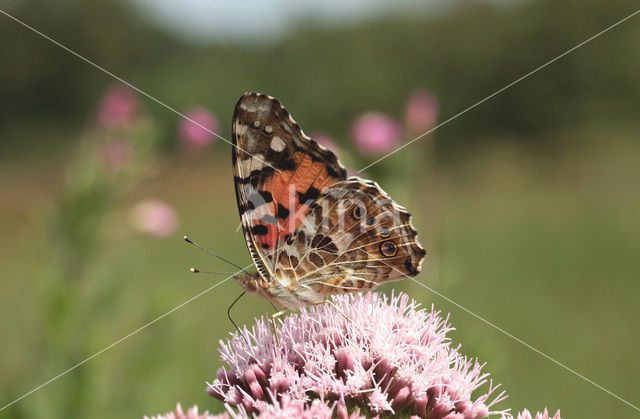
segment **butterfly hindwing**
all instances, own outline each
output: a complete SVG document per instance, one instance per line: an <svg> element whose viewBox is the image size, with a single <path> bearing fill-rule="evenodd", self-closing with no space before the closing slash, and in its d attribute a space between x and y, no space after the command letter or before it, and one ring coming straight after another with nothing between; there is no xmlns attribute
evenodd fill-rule
<svg viewBox="0 0 640 419"><path fill-rule="evenodd" d="M308 303L315 302L324 295L359 291L371 289L383 282L402 279L408 276L414 276L419 272L426 253L417 240L417 233L411 223L411 216L405 209L397 205L376 183L354 177L345 181L336 183L325 191L313 205L285 245L279 249L278 259L275 268L277 277L293 278L299 295Z"/></svg>
<svg viewBox="0 0 640 419"><path fill-rule="evenodd" d="M305 135L280 102L270 96L248 92L241 97L235 108L232 126L234 178L239 211L247 244L258 271L267 282L273 278L278 250L296 229L315 200L333 184L346 179L346 170L339 162L335 154L315 142Z"/></svg>

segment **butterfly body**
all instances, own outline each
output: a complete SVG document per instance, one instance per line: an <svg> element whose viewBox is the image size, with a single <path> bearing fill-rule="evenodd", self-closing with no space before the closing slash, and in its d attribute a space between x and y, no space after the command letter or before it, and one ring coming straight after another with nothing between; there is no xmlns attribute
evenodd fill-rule
<svg viewBox="0 0 640 419"><path fill-rule="evenodd" d="M307 289L299 287L294 278L286 277L276 277L269 283L263 280L258 272L235 278L249 294L260 296L279 307L284 307L288 309L296 309L311 304L316 304L322 301L322 296L308 291Z"/></svg>
<svg viewBox="0 0 640 419"><path fill-rule="evenodd" d="M246 242L257 269L257 273L238 278L238 282L250 293L260 295L276 305L292 309L321 302L326 295L367 290L387 281L398 280L418 273L426 253L419 243L408 212L397 204L374 182L356 177L348 177L345 169L334 154L305 135L283 106L271 96L249 93L241 97L235 109L233 123L233 157L236 194Z"/></svg>

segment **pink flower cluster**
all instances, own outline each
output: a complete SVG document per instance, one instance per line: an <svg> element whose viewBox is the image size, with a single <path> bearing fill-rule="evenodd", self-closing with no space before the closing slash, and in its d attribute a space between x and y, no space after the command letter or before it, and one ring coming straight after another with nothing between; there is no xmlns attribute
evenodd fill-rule
<svg viewBox="0 0 640 419"><path fill-rule="evenodd" d="M217 118L212 112L202 107L194 107L185 112L186 118L180 119L179 132L180 141L187 146L198 149L205 147L211 144L217 139L215 135L220 131L220 126Z"/></svg>
<svg viewBox="0 0 640 419"><path fill-rule="evenodd" d="M409 98L405 106L405 125L408 131L413 135L421 134L428 131L434 127L436 123L438 115L439 107L437 99L433 93L426 89L422 89L414 92Z"/></svg>
<svg viewBox="0 0 640 419"><path fill-rule="evenodd" d="M98 105L97 113L98 129L104 137L104 143L100 144L98 153L102 164L110 173L119 173L130 167L135 157L135 148L132 140L129 136L131 127L138 120L141 115L140 102L137 93L127 85L119 83L115 83L108 86ZM104 135L106 131L109 135Z"/></svg>
<svg viewBox="0 0 640 419"><path fill-rule="evenodd" d="M154 199L146 199L140 201L133 206L130 215L133 228L142 233L148 234L154 237L162 238L171 236L177 228L179 223L179 219L175 210L166 202Z"/></svg>
<svg viewBox="0 0 640 419"><path fill-rule="evenodd" d="M386 153L398 145L402 138L402 126L389 115L382 113L374 113L372 112L361 115L354 121L351 129L353 139L357 147L363 154L372 155L376 155Z"/></svg>
<svg viewBox="0 0 640 419"><path fill-rule="evenodd" d="M120 83L114 83L108 87L106 92L100 102L98 109L98 120L101 125L108 128L120 127L126 125L137 117L139 110L139 100L136 92L128 86Z"/></svg>
<svg viewBox="0 0 640 419"><path fill-rule="evenodd" d="M235 332L229 341L221 343L221 358L230 367L220 369L207 392L225 402L232 413L231 406L239 408L240 414L274 416L276 411L294 409L297 413L291 417L302 417L312 409L315 417L332 417L334 411L340 419L361 411L366 415L416 415L422 418L482 418L494 413L509 418L507 411L493 411L492 407L506 397L504 392L491 396L499 386L493 386L480 362L463 356L446 336L453 329L439 311L420 309L417 303L404 294L387 297L377 292L333 297L332 301L349 319L327 304L304 309L300 313L288 316L278 328L279 340L277 344L267 319L261 318L250 330L245 327L243 336ZM481 395L471 395L486 384Z"/></svg>

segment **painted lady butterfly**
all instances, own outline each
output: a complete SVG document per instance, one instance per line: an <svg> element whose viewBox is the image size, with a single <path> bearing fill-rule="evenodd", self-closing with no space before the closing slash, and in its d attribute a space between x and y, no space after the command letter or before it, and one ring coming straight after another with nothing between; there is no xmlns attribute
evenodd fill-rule
<svg viewBox="0 0 640 419"><path fill-rule="evenodd" d="M286 109L274 98L263 94L247 93L241 97L235 108L233 119L233 160L236 195L245 239L258 272L236 278L248 293L260 295L276 305L291 309L322 302L325 296L372 289L383 282L401 279L419 274L426 252L417 240L417 234L411 223L411 215L396 203L374 182L357 177L347 177L347 172L335 154L305 135Z"/></svg>

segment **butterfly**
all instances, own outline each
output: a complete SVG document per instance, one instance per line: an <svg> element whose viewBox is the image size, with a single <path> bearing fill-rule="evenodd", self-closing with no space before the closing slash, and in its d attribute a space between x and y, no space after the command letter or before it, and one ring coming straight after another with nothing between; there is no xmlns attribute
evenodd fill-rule
<svg viewBox="0 0 640 419"><path fill-rule="evenodd" d="M232 126L232 156L236 197L245 239L257 272L235 278L246 291L265 298L275 305L289 310L320 303L329 295L370 290L383 283L417 275L427 252L419 243L408 211L396 204L375 182L358 177L347 177L347 171L334 153L305 135L284 106L272 96L247 92L239 100L234 110Z"/></svg>

